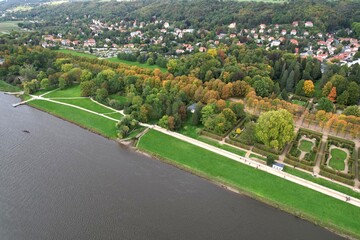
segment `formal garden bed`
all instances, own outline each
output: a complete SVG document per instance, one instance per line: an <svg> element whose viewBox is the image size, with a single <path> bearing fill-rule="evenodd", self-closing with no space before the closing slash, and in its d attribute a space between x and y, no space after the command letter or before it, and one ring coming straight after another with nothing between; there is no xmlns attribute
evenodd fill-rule
<svg viewBox="0 0 360 240"><path fill-rule="evenodd" d="M322 134L312 131L304 129L299 129L299 130L293 142L292 142L288 152L287 151L285 162L302 168L306 170L312 171L312 167L316 164L316 160L322 137Z"/></svg>
<svg viewBox="0 0 360 240"><path fill-rule="evenodd" d="M355 171L356 171L355 160L357 157L355 151L355 143L351 141L335 137L330 136L326 144L320 168L321 168L320 174L325 176L342 182L350 185L354 185Z"/></svg>

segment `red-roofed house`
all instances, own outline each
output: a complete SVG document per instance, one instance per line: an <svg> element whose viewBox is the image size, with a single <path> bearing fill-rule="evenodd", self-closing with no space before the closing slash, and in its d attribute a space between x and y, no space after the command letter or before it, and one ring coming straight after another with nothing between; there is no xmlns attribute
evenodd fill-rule
<svg viewBox="0 0 360 240"><path fill-rule="evenodd" d="M290 39L290 42L295 45L297 46L298 45L298 41L295 39Z"/></svg>
<svg viewBox="0 0 360 240"><path fill-rule="evenodd" d="M307 21L306 23L305 21L305 27L313 27L313 23L311 21Z"/></svg>

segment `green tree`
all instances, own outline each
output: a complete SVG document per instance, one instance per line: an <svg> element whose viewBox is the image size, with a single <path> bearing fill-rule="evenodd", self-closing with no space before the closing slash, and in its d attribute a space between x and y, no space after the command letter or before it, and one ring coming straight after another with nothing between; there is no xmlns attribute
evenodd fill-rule
<svg viewBox="0 0 360 240"><path fill-rule="evenodd" d="M291 114L286 110L282 109L275 111L269 111L261 114L258 120L256 127L256 134L259 140L264 143L267 147L278 149L282 149L285 145L285 144L289 142L293 139L294 135L294 122Z"/></svg>
<svg viewBox="0 0 360 240"><path fill-rule="evenodd" d="M296 86L295 93L296 95L303 96L305 95L304 88L304 82L305 82L304 80L300 80L297 84Z"/></svg>
<svg viewBox="0 0 360 240"><path fill-rule="evenodd" d="M205 126L205 123L210 116L214 115L215 111L214 106L212 105L206 105L206 106L202 108L201 113L201 121L204 126Z"/></svg>
<svg viewBox="0 0 360 240"><path fill-rule="evenodd" d="M346 115L352 115L358 117L360 117L360 107L355 105L354 106L350 106L345 109L343 113Z"/></svg>
<svg viewBox="0 0 360 240"><path fill-rule="evenodd" d="M294 74L294 71L291 71L288 78L287 77L286 86L286 90L289 92L293 92L294 88L295 81L294 76L295 72Z"/></svg>
<svg viewBox="0 0 360 240"><path fill-rule="evenodd" d="M338 104L343 105L347 105L348 100L349 96L349 93L346 89L342 94L338 96L336 100Z"/></svg>
<svg viewBox="0 0 360 240"><path fill-rule="evenodd" d="M323 110L327 112L332 112L334 108L334 106L333 102L328 99L329 98L324 97L320 99L316 107L319 110Z"/></svg>
<svg viewBox="0 0 360 240"><path fill-rule="evenodd" d="M354 82L350 82L350 84L348 86L347 91L349 92L348 103L350 105L356 105L358 103L360 96L360 88L358 84Z"/></svg>
<svg viewBox="0 0 360 240"><path fill-rule="evenodd" d="M41 88L45 89L45 90L49 89L50 85L50 80L47 78L43 78L40 83Z"/></svg>
<svg viewBox="0 0 360 240"><path fill-rule="evenodd" d="M108 96L108 91L104 88L100 88L96 90L96 94L95 99L100 102L104 102Z"/></svg>
<svg viewBox="0 0 360 240"><path fill-rule="evenodd" d="M269 96L273 91L274 85L273 81L268 77L262 77L262 78L254 82L253 86L258 96L265 97Z"/></svg>
<svg viewBox="0 0 360 240"><path fill-rule="evenodd" d="M167 129L169 129L169 116L167 115L165 115L159 120L158 125L161 127Z"/></svg>
<svg viewBox="0 0 360 240"><path fill-rule="evenodd" d="M232 102L230 105L230 109L235 113L237 119L240 119L246 116L244 109L244 105L240 103L236 102Z"/></svg>
<svg viewBox="0 0 360 240"><path fill-rule="evenodd" d="M272 166L275 162L275 160L273 156L274 155L268 155L266 159L266 162L268 166Z"/></svg>

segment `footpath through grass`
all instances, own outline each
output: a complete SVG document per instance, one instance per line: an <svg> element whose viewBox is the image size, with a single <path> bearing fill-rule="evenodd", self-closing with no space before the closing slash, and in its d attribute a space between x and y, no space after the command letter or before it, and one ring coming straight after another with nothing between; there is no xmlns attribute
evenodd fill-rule
<svg viewBox="0 0 360 240"><path fill-rule="evenodd" d="M28 102L29 105L40 109L60 117L66 120L68 120L74 123L92 131L100 134L109 138L116 138L116 128L115 126L116 122L94 114L71 107L43 100L35 100Z"/></svg>
<svg viewBox="0 0 360 240"><path fill-rule="evenodd" d="M356 192L349 188L341 185L337 183L329 181L328 180L317 177L313 177L310 173L306 173L302 171L286 166L284 169L285 172L304 179L318 184L343 193L350 196L360 199L360 193Z"/></svg>
<svg viewBox="0 0 360 240"><path fill-rule="evenodd" d="M45 95L44 97L47 98L60 98L75 97L79 97L81 96L81 92L79 84L74 86L70 87L63 90L56 90L50 93Z"/></svg>
<svg viewBox="0 0 360 240"><path fill-rule="evenodd" d="M255 197L264 201L269 202L286 210L321 224L355 236L360 238L360 209L354 206L304 187L237 162L164 134L151 130L142 137L139 143L139 149L152 153L171 162L208 178L228 184L248 193Z"/></svg>
<svg viewBox="0 0 360 240"><path fill-rule="evenodd" d="M15 92L20 91L20 88L16 86L14 86L2 80L0 80L0 91L7 92Z"/></svg>
<svg viewBox="0 0 360 240"><path fill-rule="evenodd" d="M88 98L85 98L81 99L60 99L55 101L57 101L66 103L78 106L95 112L103 114L104 113L115 113L112 110L102 106L92 101Z"/></svg>

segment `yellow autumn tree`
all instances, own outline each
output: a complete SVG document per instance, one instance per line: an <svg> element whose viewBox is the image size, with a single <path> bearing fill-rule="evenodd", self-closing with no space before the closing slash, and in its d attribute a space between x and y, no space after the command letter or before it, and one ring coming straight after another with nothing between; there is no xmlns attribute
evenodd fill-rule
<svg viewBox="0 0 360 240"><path fill-rule="evenodd" d="M313 96L315 88L314 89L314 85L312 81L310 80L305 80L303 87L303 88L305 95L310 97Z"/></svg>

